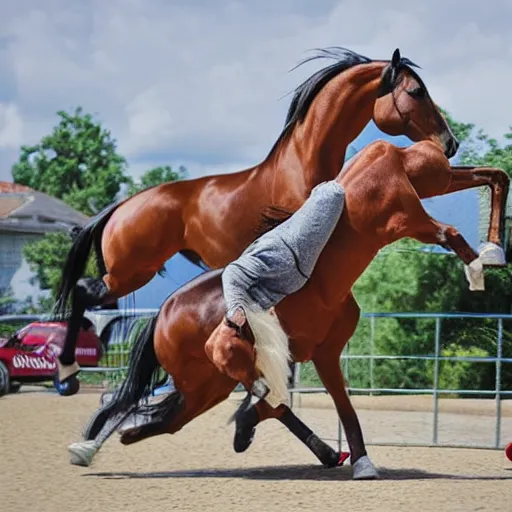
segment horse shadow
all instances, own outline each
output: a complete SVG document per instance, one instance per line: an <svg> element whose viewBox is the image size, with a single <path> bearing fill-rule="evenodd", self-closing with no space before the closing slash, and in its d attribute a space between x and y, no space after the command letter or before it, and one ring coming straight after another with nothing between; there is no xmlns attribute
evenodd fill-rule
<svg viewBox="0 0 512 512"><path fill-rule="evenodd" d="M166 471L162 472L105 472L87 473L82 476L110 479L119 479L200 478L221 478L276 481L282 480L303 481L337 481L352 480L352 468L348 466L333 468L325 468L314 465L289 465L287 466L266 466L246 468L219 468ZM512 480L512 475L481 476L438 473L430 472L412 468L396 469L381 467L378 468L380 480L422 480L437 479L460 480L489 481Z"/></svg>

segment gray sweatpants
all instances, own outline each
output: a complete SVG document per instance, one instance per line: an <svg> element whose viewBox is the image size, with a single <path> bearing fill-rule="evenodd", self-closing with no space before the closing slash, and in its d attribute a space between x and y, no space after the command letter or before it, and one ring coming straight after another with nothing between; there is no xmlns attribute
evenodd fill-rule
<svg viewBox="0 0 512 512"><path fill-rule="evenodd" d="M239 258L227 265L222 275L223 292L228 311L237 307L267 310L279 303L282 299L303 287L311 276L318 258L335 228L344 208L344 189L334 180L316 186L304 204L287 220L262 236L249 245Z"/></svg>

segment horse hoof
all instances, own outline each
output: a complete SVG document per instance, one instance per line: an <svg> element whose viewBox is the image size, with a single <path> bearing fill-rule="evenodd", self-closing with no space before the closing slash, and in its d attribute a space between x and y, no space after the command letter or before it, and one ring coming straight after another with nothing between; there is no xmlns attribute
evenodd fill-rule
<svg viewBox="0 0 512 512"><path fill-rule="evenodd" d="M55 377L54 385L58 393L62 396L71 396L75 394L79 391L80 387L80 383L76 376L74 375L63 382L60 382L58 376Z"/></svg>
<svg viewBox="0 0 512 512"><path fill-rule="evenodd" d="M252 443L254 438L255 432L255 427L251 428L248 428L237 430L235 434L234 443L234 449L236 453L241 453L247 450Z"/></svg>
<svg viewBox="0 0 512 512"><path fill-rule="evenodd" d="M492 242L485 242L478 247L479 258L484 266L506 266L506 261L504 249L498 245Z"/></svg>
<svg viewBox="0 0 512 512"><path fill-rule="evenodd" d="M375 467L368 456L363 456L356 461L353 465L353 480L371 480L378 479L378 473Z"/></svg>
<svg viewBox="0 0 512 512"><path fill-rule="evenodd" d="M95 444L94 440L90 440L77 443L74 443L68 446L68 451L70 454L70 463L73 465L85 466L86 467L90 465L94 456L98 450L98 446Z"/></svg>
<svg viewBox="0 0 512 512"><path fill-rule="evenodd" d="M81 369L76 361L69 365L63 365L57 357L56 364L57 362L58 376L59 382L63 383L72 377L77 375Z"/></svg>
<svg viewBox="0 0 512 512"><path fill-rule="evenodd" d="M329 456L322 457L321 461L325 467L329 468L333 468L337 467L342 466L345 460L342 453L337 452L333 450L333 453L328 455Z"/></svg>

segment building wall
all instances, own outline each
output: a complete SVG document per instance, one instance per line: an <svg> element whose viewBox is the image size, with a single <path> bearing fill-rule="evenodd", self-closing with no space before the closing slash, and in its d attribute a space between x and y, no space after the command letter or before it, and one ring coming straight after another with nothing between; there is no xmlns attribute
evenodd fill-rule
<svg viewBox="0 0 512 512"><path fill-rule="evenodd" d="M39 287L31 285L29 281L33 274L29 271L28 264L24 259L22 253L23 246L27 243L40 239L43 235L23 233L0 232L0 291L3 292L10 286L16 298L23 301L28 295L39 293Z"/></svg>

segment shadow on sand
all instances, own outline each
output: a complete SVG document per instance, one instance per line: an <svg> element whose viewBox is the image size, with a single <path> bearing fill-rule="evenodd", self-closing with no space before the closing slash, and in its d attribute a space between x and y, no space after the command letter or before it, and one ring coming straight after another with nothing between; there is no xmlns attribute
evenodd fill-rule
<svg viewBox="0 0 512 512"><path fill-rule="evenodd" d="M331 469L321 467L314 465L289 465L291 466L240 468L203 469L156 472L107 472L87 473L82 476L112 479L142 479L165 478L234 478L256 480L334 481L352 480L352 466L347 466ZM428 472L417 469L393 469L382 467L378 469L381 480L419 480L438 479L487 481L512 480L512 475L481 476L435 473Z"/></svg>

